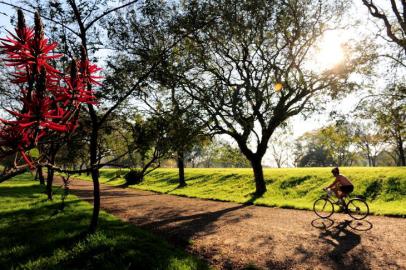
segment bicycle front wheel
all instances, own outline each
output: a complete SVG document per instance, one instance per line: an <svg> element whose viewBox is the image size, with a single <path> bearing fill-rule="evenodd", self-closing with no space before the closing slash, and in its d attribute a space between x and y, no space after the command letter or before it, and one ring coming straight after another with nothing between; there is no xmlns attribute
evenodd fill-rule
<svg viewBox="0 0 406 270"><path fill-rule="evenodd" d="M361 220L367 217L369 213L369 207L367 203L363 200L357 198L353 198L355 199L351 199L347 204L347 207L348 213L352 218L357 220Z"/></svg>
<svg viewBox="0 0 406 270"><path fill-rule="evenodd" d="M315 201L313 206L313 210L317 216L318 216L321 218L327 218L331 216L334 212L334 207L333 205L328 199L324 198L320 198Z"/></svg>

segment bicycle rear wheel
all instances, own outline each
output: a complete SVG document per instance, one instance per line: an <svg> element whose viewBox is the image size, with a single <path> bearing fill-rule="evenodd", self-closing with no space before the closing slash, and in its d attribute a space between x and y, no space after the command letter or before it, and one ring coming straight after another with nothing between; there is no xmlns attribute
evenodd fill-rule
<svg viewBox="0 0 406 270"><path fill-rule="evenodd" d="M358 198L353 198L355 199L352 199L348 202L346 207L347 207L348 214L354 219L359 220L361 220L367 217L369 213L369 207L367 203L363 200Z"/></svg>
<svg viewBox="0 0 406 270"><path fill-rule="evenodd" d="M333 205L328 199L324 198L320 198L315 201L313 206L313 210L317 216L318 216L321 218L327 218L331 216L334 212L334 207Z"/></svg>

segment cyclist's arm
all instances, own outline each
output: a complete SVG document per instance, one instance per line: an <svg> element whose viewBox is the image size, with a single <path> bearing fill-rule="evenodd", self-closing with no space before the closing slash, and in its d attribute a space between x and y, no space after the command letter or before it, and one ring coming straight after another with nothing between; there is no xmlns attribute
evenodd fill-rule
<svg viewBox="0 0 406 270"><path fill-rule="evenodd" d="M327 189L328 189L334 186L339 182L337 178L332 184L327 187Z"/></svg>

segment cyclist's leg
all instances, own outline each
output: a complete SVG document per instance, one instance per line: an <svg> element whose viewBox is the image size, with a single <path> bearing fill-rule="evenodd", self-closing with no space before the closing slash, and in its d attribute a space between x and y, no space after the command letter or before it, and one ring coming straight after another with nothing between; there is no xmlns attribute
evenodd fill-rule
<svg viewBox="0 0 406 270"><path fill-rule="evenodd" d="M349 186L340 186L340 197L338 198L343 198L348 197L351 192L353 192L353 186L351 185L347 185Z"/></svg>
<svg viewBox="0 0 406 270"><path fill-rule="evenodd" d="M339 188L336 184L335 186L331 187L331 189L334 193L337 199L338 197L339 199Z"/></svg>

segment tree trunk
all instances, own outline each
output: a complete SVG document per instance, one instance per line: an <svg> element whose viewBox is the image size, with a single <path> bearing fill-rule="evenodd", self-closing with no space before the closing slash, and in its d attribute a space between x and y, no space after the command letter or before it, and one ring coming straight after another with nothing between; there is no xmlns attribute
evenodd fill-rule
<svg viewBox="0 0 406 270"><path fill-rule="evenodd" d="M403 147L403 141L401 137L399 137L398 140L398 147L400 166L406 166L406 162L405 155Z"/></svg>
<svg viewBox="0 0 406 270"><path fill-rule="evenodd" d="M46 193L48 197L49 200L53 200L53 189L52 191L54 176L54 169L48 167L47 178L46 189ZM55 145L51 145L50 150L49 148L50 153L50 157L49 161L51 165L54 165L57 152L57 148L55 148Z"/></svg>
<svg viewBox="0 0 406 270"><path fill-rule="evenodd" d="M43 169L42 166L38 166L37 171L40 183L40 185L44 186L45 185L45 181L43 173Z"/></svg>
<svg viewBox="0 0 406 270"><path fill-rule="evenodd" d="M54 170L52 168L48 168L47 177L46 189L46 193L48 197L48 200L53 200L53 194L52 189L54 174Z"/></svg>
<svg viewBox="0 0 406 270"><path fill-rule="evenodd" d="M94 233L97 228L100 209L100 193L99 174L99 170L97 162L97 147L98 135L98 131L97 127L93 126L90 145L90 157L91 169L91 173L93 184L93 211L91 221L89 228L89 233ZM94 120L93 125L97 125Z"/></svg>
<svg viewBox="0 0 406 270"><path fill-rule="evenodd" d="M375 157L371 157L371 161L372 167L376 167L376 164L377 156L373 156Z"/></svg>
<svg viewBox="0 0 406 270"><path fill-rule="evenodd" d="M256 189L255 194L256 196L260 196L264 194L266 191L266 185L264 180L262 164L261 163L262 158L252 158L254 159L250 160L253 170L255 179Z"/></svg>
<svg viewBox="0 0 406 270"><path fill-rule="evenodd" d="M179 173L179 187L183 187L186 186L185 178L184 173L184 157L183 152L178 152L177 165L178 165Z"/></svg>

